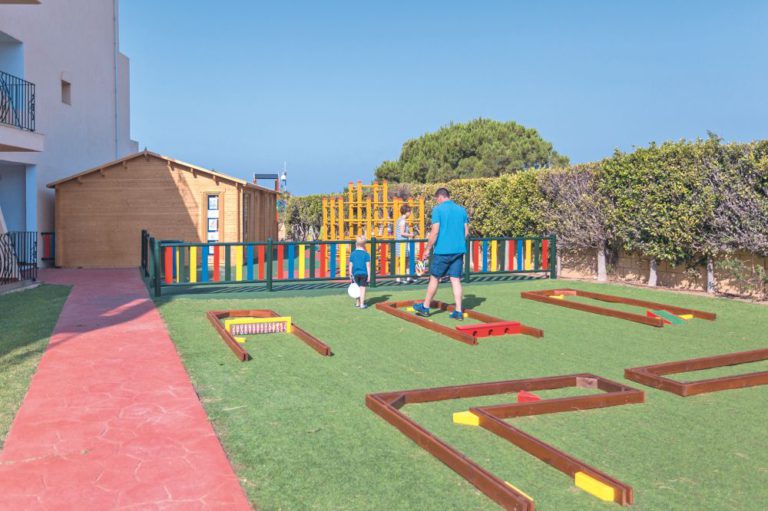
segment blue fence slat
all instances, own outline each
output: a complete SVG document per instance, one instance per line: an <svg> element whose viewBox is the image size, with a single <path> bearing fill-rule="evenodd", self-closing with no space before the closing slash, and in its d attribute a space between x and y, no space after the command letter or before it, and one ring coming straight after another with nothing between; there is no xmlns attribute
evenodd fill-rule
<svg viewBox="0 0 768 511"><path fill-rule="evenodd" d="M291 244L288 247L288 279L294 279L295 253L295 245Z"/></svg>
<svg viewBox="0 0 768 511"><path fill-rule="evenodd" d="M517 271L523 271L524 267L524 244L522 239L517 239L517 249L516 253L517 259Z"/></svg>
<svg viewBox="0 0 768 511"><path fill-rule="evenodd" d="M336 275L336 256L337 246L334 242L330 246L330 255L329 276L333 279Z"/></svg>
<svg viewBox="0 0 768 511"><path fill-rule="evenodd" d="M201 248L201 282L209 282L209 246L204 244Z"/></svg>
<svg viewBox="0 0 768 511"><path fill-rule="evenodd" d="M415 275L416 273L415 264L417 255L415 248L415 241L410 239L409 246L410 257L409 268L409 275ZM372 264L372 267L376 265Z"/></svg>
<svg viewBox="0 0 768 511"><path fill-rule="evenodd" d="M246 247L246 264L247 280L254 280L254 248L251 244Z"/></svg>
<svg viewBox="0 0 768 511"><path fill-rule="evenodd" d="M488 272L488 242L487 240L483 240L482 245L482 272L484 273Z"/></svg>

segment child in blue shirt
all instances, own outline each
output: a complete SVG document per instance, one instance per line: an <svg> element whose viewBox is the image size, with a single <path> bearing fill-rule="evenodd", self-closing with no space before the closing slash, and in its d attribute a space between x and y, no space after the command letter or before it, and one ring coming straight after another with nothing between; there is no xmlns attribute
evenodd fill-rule
<svg viewBox="0 0 768 511"><path fill-rule="evenodd" d="M355 306L364 309L368 307L365 304L365 294L371 267L371 258L365 248L367 240L365 236L360 235L356 239L356 248L350 255L348 273L352 282L354 282L360 287L360 296L355 302Z"/></svg>

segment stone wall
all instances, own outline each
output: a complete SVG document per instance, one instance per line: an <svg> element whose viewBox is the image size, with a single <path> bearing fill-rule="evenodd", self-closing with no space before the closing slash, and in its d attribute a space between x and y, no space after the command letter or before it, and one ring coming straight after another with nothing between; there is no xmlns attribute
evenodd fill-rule
<svg viewBox="0 0 768 511"><path fill-rule="evenodd" d="M659 262L657 267L658 279L658 286L667 288L694 291L706 291L706 270L704 259L701 264L691 266L683 265L673 266L666 262ZM608 281L629 283L643 285L647 283L650 264L649 258L620 251L608 257ZM559 277L592 280L597 279L597 259L594 251L561 251L559 255ZM715 267L715 273L719 293L747 296L751 293L741 285L730 274ZM754 270L758 266L768 272L768 258L756 256L749 253L744 252L733 255L748 267Z"/></svg>

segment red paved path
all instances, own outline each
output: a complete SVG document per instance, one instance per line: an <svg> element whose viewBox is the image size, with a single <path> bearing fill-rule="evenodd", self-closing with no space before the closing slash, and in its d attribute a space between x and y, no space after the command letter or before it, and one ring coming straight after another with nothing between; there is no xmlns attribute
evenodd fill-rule
<svg viewBox="0 0 768 511"><path fill-rule="evenodd" d="M142 284L137 270L49 270L40 275L45 282L74 285L24 401L12 425L0 457L0 510L104 510L113 509L212 510L250 510L247 500L200 403L159 314Z"/></svg>

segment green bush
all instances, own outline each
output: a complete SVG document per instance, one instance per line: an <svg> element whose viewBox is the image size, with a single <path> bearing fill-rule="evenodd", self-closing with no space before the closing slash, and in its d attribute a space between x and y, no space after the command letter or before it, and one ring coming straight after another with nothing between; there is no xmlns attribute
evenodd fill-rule
<svg viewBox="0 0 768 511"><path fill-rule="evenodd" d="M599 184L598 191L612 206L609 222L618 241L626 251L639 253L645 256L674 263L684 261L692 256L696 234L714 211L714 197L706 182L706 174L698 159L702 150L702 143L666 142L659 146L653 144L647 148L640 148L631 153L616 152L614 156L604 162Z"/></svg>
<svg viewBox="0 0 768 511"><path fill-rule="evenodd" d="M723 257L740 250L768 256L768 141L724 144L715 135L706 140L669 142L637 149L630 153L618 152L600 162L555 168L520 170L495 177L463 179L431 183L405 182L392 184L389 195L404 198L421 195L426 198L425 221L429 224L434 192L439 187L448 187L454 200L467 208L470 220L470 233L474 236L557 235L560 248L577 250L596 249L605 256L607 249L618 248L660 261L693 266L704 260ZM322 195L290 198L285 215L289 236L294 239L316 238L320 232ZM759 293L761 284L748 283L743 285ZM733 263L723 262L732 272L740 273ZM396 165L387 164L386 173L395 172ZM444 144L453 139L443 132ZM408 154L416 150L411 143Z"/></svg>
<svg viewBox="0 0 768 511"><path fill-rule="evenodd" d="M287 237L292 240L314 240L319 238L322 224L322 200L325 195L311 195L299 197L292 196L288 198L283 218Z"/></svg>

